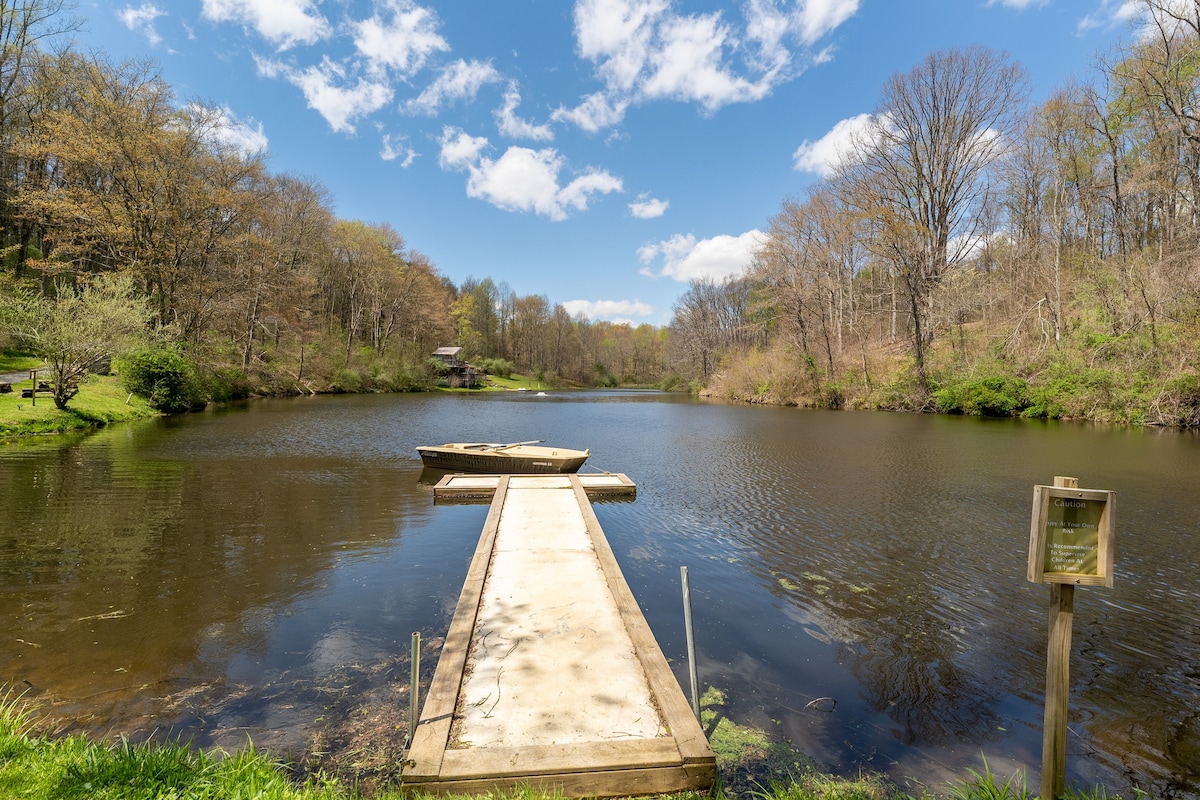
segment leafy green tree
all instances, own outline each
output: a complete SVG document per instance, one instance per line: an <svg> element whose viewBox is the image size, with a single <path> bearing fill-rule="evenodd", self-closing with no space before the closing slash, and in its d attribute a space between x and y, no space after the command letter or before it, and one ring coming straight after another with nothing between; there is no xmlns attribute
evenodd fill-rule
<svg viewBox="0 0 1200 800"><path fill-rule="evenodd" d="M56 407L62 411L78 392L80 380L92 371L134 348L144 339L150 314L143 300L138 297L129 278L100 276L84 281L77 287L65 282L57 286L57 298L26 293L0 297L0 325L35 355L44 359L49 367L53 384L53 397Z"/></svg>

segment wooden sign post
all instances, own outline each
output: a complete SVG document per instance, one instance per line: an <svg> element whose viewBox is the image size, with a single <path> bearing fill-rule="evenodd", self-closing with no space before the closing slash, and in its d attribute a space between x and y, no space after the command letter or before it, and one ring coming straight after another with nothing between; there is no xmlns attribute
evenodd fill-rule
<svg viewBox="0 0 1200 800"><path fill-rule="evenodd" d="M1069 676L1075 585L1112 586L1113 550L1113 521L1115 514L1115 493L1102 490L1079 489L1077 478L1056 476L1054 486L1035 486L1032 515L1027 578L1032 582L1050 584L1049 627L1044 721L1043 756L1040 797L1045 800L1061 797L1065 788L1065 763L1070 681Z"/></svg>

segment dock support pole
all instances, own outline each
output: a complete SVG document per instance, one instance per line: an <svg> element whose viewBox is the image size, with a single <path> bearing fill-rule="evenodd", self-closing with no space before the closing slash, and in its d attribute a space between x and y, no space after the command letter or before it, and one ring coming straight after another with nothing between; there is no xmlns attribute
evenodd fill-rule
<svg viewBox="0 0 1200 800"><path fill-rule="evenodd" d="M410 676L410 714L408 738L410 746L415 736L415 731L419 710L419 701L420 641L420 631L412 633L411 669Z"/></svg>
<svg viewBox="0 0 1200 800"><path fill-rule="evenodd" d="M685 622L685 630L691 686L691 702L693 712L698 722L701 718L698 690L698 672L696 660L689 575L687 566L681 566L681 575Z"/></svg>

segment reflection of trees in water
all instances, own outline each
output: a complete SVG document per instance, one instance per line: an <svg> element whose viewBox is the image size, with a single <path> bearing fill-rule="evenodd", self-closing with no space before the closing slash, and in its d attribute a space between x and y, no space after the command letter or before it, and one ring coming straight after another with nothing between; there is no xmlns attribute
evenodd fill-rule
<svg viewBox="0 0 1200 800"><path fill-rule="evenodd" d="M291 644L284 655L272 637L293 604L325 586L338 561L369 556L378 548L394 546L409 522L431 514L426 494L398 492L395 470L370 468L335 458L250 458L239 452L189 459L154 458L152 440L122 436L100 434L0 462L0 513L11 523L0 530L0 621L22 647L0 654L0 669L60 714L116 730L152 712L161 695L181 680L216 681L231 663L240 663L242 675L264 660L304 661L307 641ZM291 626L302 637L317 634L301 625Z"/></svg>
<svg viewBox="0 0 1200 800"><path fill-rule="evenodd" d="M977 743L998 738L1001 721L997 708L1003 695L987 675L960 665L957 660L962 651L961 645L944 624L934 620L920 598L913 598L902 616L881 619L862 631L862 640L857 646L843 648L852 671L863 686L865 699L874 709L886 714L897 723L899 740L908 745L947 744L965 738Z"/></svg>
<svg viewBox="0 0 1200 800"><path fill-rule="evenodd" d="M839 661L846 663L863 688L864 700L871 708L892 718L898 727L895 736L907 746L950 744L965 737L978 744L1003 737L1003 719L998 709L1009 688L979 659L980 654L971 652L972 638L961 609L950 609L951 601L916 575L912 582L881 583L868 587L827 579L808 572L802 590L808 606L827 631L836 633ZM988 646L1011 650L1011 642L989 641Z"/></svg>
<svg viewBox="0 0 1200 800"><path fill-rule="evenodd" d="M1072 664L1072 707L1092 710L1079 728L1086 727L1087 740L1095 750L1087 751L1099 760L1102 754L1120 753L1120 761L1110 763L1115 770L1127 771L1132 765L1140 774L1152 776L1153 785L1141 787L1157 797L1196 797L1195 775L1200 774L1200 713L1193 699L1200 695L1200 652L1196 652L1194 606L1190 603L1162 603L1153 614L1140 616L1140 633L1146 638L1162 642L1168 658L1119 659L1112 650L1123 645L1112 611L1085 596L1077 608L1076 655Z"/></svg>

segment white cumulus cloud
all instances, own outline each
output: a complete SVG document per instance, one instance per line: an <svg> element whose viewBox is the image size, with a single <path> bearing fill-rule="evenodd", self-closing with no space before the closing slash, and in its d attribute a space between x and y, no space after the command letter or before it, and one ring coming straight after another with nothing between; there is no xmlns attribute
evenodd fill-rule
<svg viewBox="0 0 1200 800"><path fill-rule="evenodd" d="M259 60L258 65L259 73L270 76L281 74L291 83L301 89L308 105L322 115L335 132L354 133L354 121L383 107L392 99L392 91L386 83L370 81L360 77L352 81L348 80L344 67L326 58L318 65L299 70L274 62Z"/></svg>
<svg viewBox="0 0 1200 800"><path fill-rule="evenodd" d="M646 266L641 273L653 277L661 276L684 282L706 278L719 280L743 274L763 244L763 235L757 228L737 236L719 235L698 241L693 234L677 234L664 241L644 246L638 250L639 258ZM660 261L662 266L656 272L651 265Z"/></svg>
<svg viewBox="0 0 1200 800"><path fill-rule="evenodd" d="M448 126L443 129L439 142L441 148L439 159L439 164L443 169L466 170L481 159L483 151L490 145L486 137L473 137L457 127Z"/></svg>
<svg viewBox="0 0 1200 800"><path fill-rule="evenodd" d="M313 0L202 0L202 17L216 23L240 23L253 29L261 36L282 51L298 44L312 44L325 38L332 32L327 20L319 13Z"/></svg>
<svg viewBox="0 0 1200 800"><path fill-rule="evenodd" d="M368 19L350 23L356 51L366 59L368 71L375 75L391 69L403 76L409 76L421 70L431 55L451 49L448 43L437 31L439 21L433 12L408 0L385 0L379 5L389 14L386 18L377 13Z"/></svg>
<svg viewBox="0 0 1200 800"><path fill-rule="evenodd" d="M587 169L565 185L561 185L560 175L565 167L565 159L551 148L537 150L521 147L510 147L496 160L484 154L489 145L487 138L470 136L460 129L447 126L440 139L442 150L438 161L443 168L467 171L467 193L469 197L484 200L501 209L526 212L530 211L556 221L563 220L573 211L584 211L593 196L622 190L621 180L603 170Z"/></svg>
<svg viewBox="0 0 1200 800"><path fill-rule="evenodd" d="M607 320L615 322L632 322L632 318L646 318L655 313L654 307L638 300L571 300L562 303L565 310L573 317L581 315L590 320Z"/></svg>
<svg viewBox="0 0 1200 800"><path fill-rule="evenodd" d="M794 167L796 171L814 173L823 177L829 176L839 165L852 146L855 139L868 135L870 129L874 122L874 115L863 113L836 123L832 129L816 141L804 140L793 154Z"/></svg>
<svg viewBox="0 0 1200 800"><path fill-rule="evenodd" d="M651 219L660 217L665 213L669 206L669 202L654 198L646 194L640 194L636 201L628 204L628 206L633 216L640 219Z"/></svg>
<svg viewBox="0 0 1200 800"><path fill-rule="evenodd" d="M803 70L805 50L857 13L860 0L746 0L743 20L731 20L724 11L682 15L671 0L578 0L574 14L577 53L595 65L595 74L604 89L585 96L575 108L558 108L554 118L575 123L588 132L619 123L630 104L665 99L698 104L705 113L714 113L726 104L757 101ZM826 48L808 59L813 63L833 52Z"/></svg>

